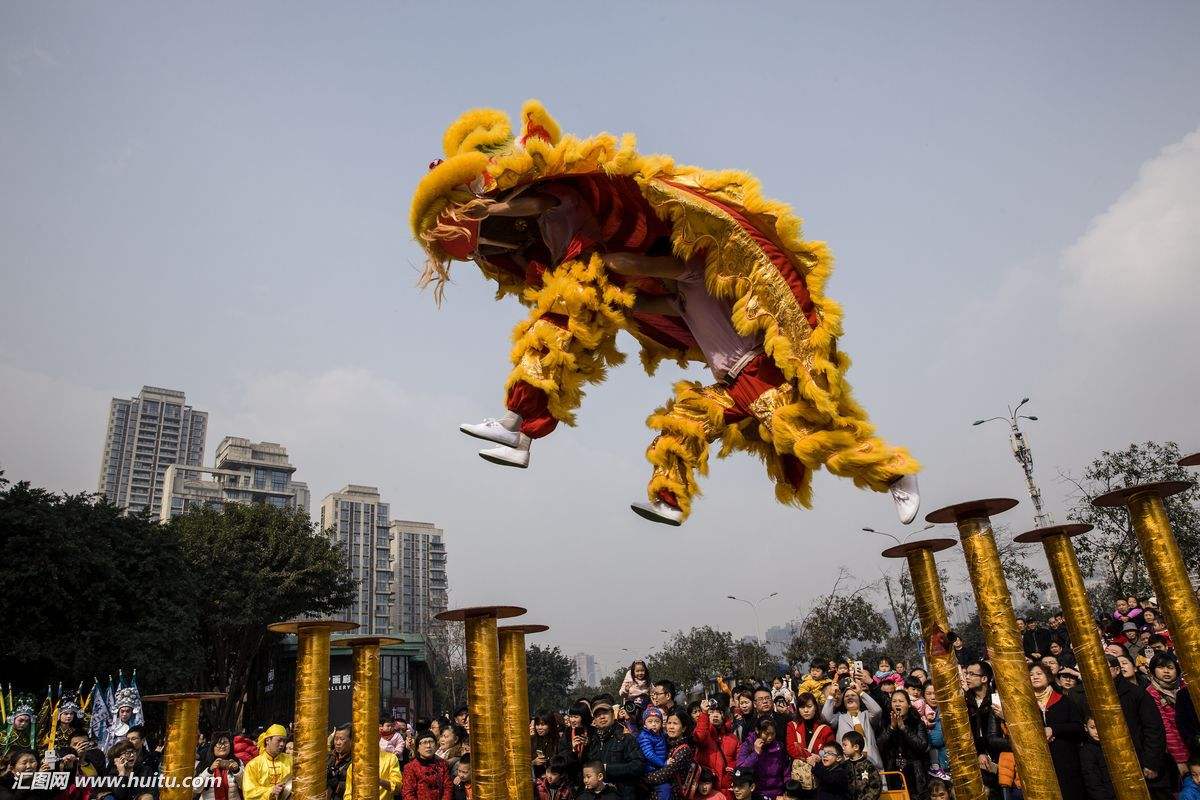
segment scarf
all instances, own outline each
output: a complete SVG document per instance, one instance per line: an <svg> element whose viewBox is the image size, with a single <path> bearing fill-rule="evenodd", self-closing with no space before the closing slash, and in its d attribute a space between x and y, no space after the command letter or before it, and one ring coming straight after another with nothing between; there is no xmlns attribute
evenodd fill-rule
<svg viewBox="0 0 1200 800"><path fill-rule="evenodd" d="M1150 676L1151 683L1158 691L1162 696L1165 703L1173 706L1176 702L1176 697L1179 687L1179 679L1177 678L1173 681L1169 683L1162 682L1156 676Z"/></svg>
<svg viewBox="0 0 1200 800"><path fill-rule="evenodd" d="M215 780L215 784L213 788L215 800L228 800L229 792L229 781L227 772L223 767L217 769L214 775Z"/></svg>
<svg viewBox="0 0 1200 800"><path fill-rule="evenodd" d="M1054 691L1052 687L1048 684L1043 690L1034 690L1034 694L1040 708L1044 711L1047 709Z"/></svg>

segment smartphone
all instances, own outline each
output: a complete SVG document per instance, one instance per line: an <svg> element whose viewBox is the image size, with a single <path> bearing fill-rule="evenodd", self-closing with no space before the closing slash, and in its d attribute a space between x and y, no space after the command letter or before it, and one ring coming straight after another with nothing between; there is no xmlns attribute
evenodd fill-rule
<svg viewBox="0 0 1200 800"><path fill-rule="evenodd" d="M991 702L994 706L1002 708L1001 700L1000 696L997 691L991 694Z"/></svg>
<svg viewBox="0 0 1200 800"><path fill-rule="evenodd" d="M851 667L852 675L857 675L857 673L863 670L863 663L860 659L855 661L851 662Z"/></svg>

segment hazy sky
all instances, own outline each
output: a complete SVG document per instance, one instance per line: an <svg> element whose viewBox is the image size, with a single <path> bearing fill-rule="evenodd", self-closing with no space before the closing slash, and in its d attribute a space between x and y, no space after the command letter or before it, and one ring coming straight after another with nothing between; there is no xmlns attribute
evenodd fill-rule
<svg viewBox="0 0 1200 800"><path fill-rule="evenodd" d="M435 521L447 531L453 604L517 603L554 630L542 638L613 665L658 643L661 630L706 623L751 634L751 611L724 596L764 597L763 626L787 620L846 564L865 582L892 568L862 526L897 529L890 500L819 474L812 513L777 506L760 464L744 455L714 464L692 519L681 530L648 524L627 510L645 491L646 415L669 395L676 368L647 379L634 359L587 395L578 426L536 444L528 472L483 463L456 424L500 412L511 326L524 314L514 302L499 303L472 265L459 265L443 309L412 287L421 257L405 223L413 186L439 152L442 129L465 108L489 104L516 114L524 98L539 97L570 133L635 132L644 151L667 151L685 163L748 169L804 217L808 237L829 241L838 263L828 292L845 305L851 381L885 437L908 446L923 462L923 511L986 495L1024 498L1003 520L1024 528L1032 514L1002 426L970 427L1027 394L1038 477L1059 520L1067 490L1057 472L1078 470L1101 450L1154 437L1198 449L1196 343L1200 253L1200 5L1192 3L545 3L181 3L9 2L0 4L0 460L9 477L67 490L95 489L108 401L149 384L180 389L211 416L207 460L224 434L285 443L315 499L350 482L379 486L395 517Z"/></svg>

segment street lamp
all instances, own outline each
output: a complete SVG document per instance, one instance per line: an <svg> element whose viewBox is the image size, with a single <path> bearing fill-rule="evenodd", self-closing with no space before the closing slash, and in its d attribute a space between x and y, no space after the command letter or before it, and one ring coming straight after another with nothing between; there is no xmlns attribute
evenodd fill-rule
<svg viewBox="0 0 1200 800"><path fill-rule="evenodd" d="M759 642L764 641L763 637L758 612L758 605L767 600L777 596L779 592L773 592L765 596L754 602L731 595L725 596L729 599L749 605L753 611L756 625L756 636Z"/></svg>
<svg viewBox="0 0 1200 800"><path fill-rule="evenodd" d="M972 426L978 426L993 421L1007 421L1010 426L1010 440L1014 456L1022 468L1026 477L1027 489L1035 509L1035 525L1040 528L1050 523L1050 517L1043 512L1042 494L1033 477L1033 461L1031 451L1019 426L1018 420L1038 421L1038 416L1018 415L1019 410L1031 400L1026 396L1014 407L1009 407L1007 417L995 417L973 421Z"/></svg>
<svg viewBox="0 0 1200 800"><path fill-rule="evenodd" d="M865 532L876 534L888 537L898 544L903 544L902 540L894 535L885 531L880 531L870 527L863 527L861 530ZM932 522L922 528L904 535L906 539L935 527Z"/></svg>

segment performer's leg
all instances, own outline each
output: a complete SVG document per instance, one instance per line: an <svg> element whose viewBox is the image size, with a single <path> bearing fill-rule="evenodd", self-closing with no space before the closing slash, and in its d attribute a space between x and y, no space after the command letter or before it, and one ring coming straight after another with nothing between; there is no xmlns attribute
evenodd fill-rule
<svg viewBox="0 0 1200 800"><path fill-rule="evenodd" d="M704 387L694 382L681 382L675 385L675 397L646 421L650 428L660 431L647 450L647 458L654 468L647 492L650 502L634 504L634 511L656 521L681 524L690 512L692 499L699 494L697 474L707 474L708 445L719 436L726 426L741 417L728 417L734 404L722 386Z"/></svg>
<svg viewBox="0 0 1200 800"><path fill-rule="evenodd" d="M582 401L584 384L603 381L608 367L623 362L623 355L615 348L616 333L625 322L624 311L632 302L632 294L608 283L601 258L593 255L584 260L566 262L543 276L544 285L531 294L535 304L528 318L514 329L512 357L514 367L506 383L506 406L509 412L504 418L460 427L464 432L496 442L501 446L480 452L481 457L499 464L524 467L528 464L531 440L550 434L560 421L574 425L574 413Z"/></svg>
<svg viewBox="0 0 1200 800"><path fill-rule="evenodd" d="M771 460L766 452L760 452L776 484L777 497L784 502L811 507L811 472L824 466L837 475L851 478L857 486L881 492L892 492L903 522L912 521L919 503L914 476L921 466L904 449L890 446L877 437L863 410L850 397L844 397L839 407L839 419L835 420L815 409L768 359L763 358L749 365L728 390L739 407L745 407L760 423L760 435L779 456Z"/></svg>

